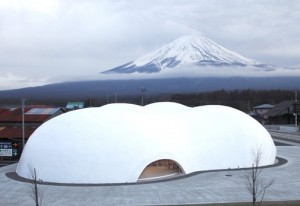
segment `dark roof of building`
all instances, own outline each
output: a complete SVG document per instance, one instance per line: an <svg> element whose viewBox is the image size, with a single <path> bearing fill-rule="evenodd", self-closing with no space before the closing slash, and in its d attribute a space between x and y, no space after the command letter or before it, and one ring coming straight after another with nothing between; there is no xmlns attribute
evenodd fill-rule
<svg viewBox="0 0 300 206"><path fill-rule="evenodd" d="M296 102L292 101L283 101L278 104L274 105L274 107L263 115L267 117L271 117L280 116L286 114L291 114L292 112L293 103L294 104Z"/></svg>
<svg viewBox="0 0 300 206"><path fill-rule="evenodd" d="M32 122L41 123L45 121L60 110L62 110L60 108L44 107L45 108L37 107L39 108L33 107L35 108L30 107L26 107L24 110L24 118L25 122ZM0 109L0 122L21 122L22 120L22 109L20 108L14 108L6 109L8 108Z"/></svg>
<svg viewBox="0 0 300 206"><path fill-rule="evenodd" d="M14 138L18 139L22 138L22 128L20 127L0 127L0 139L5 138ZM28 139L35 130L37 128L27 127L24 130L25 134L25 138Z"/></svg>

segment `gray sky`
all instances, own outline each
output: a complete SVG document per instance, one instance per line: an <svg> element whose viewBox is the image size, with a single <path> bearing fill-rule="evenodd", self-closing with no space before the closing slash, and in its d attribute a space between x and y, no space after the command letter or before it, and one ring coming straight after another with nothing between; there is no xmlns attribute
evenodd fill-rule
<svg viewBox="0 0 300 206"><path fill-rule="evenodd" d="M241 1L229 0L106 0L0 0L0 90L14 88L39 85L51 82L56 82L68 80L79 80L98 79L98 73L128 62L149 52L153 51L183 35L201 32L214 41L231 50L258 61L283 67L300 67L300 2L296 0L245 0Z"/></svg>

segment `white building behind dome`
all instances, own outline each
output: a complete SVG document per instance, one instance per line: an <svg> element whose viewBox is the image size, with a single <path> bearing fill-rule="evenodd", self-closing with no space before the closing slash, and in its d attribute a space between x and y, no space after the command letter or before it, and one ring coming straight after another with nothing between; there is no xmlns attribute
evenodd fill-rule
<svg viewBox="0 0 300 206"><path fill-rule="evenodd" d="M202 106L191 108L175 103L165 103L155 103L143 107L129 104L111 104L96 108L89 108L68 112L46 122L34 132L27 143L18 165L17 174L26 178L31 178L30 168L35 168L38 174L38 178L46 182L71 183L118 183L137 182L144 169L150 164L158 160L172 160L179 166L181 171L186 174L203 170L222 169L248 167L252 166L253 160L253 151L262 150L261 165L269 165L274 163L276 155L276 148L271 137L264 127L251 117L233 108L222 106Z"/></svg>

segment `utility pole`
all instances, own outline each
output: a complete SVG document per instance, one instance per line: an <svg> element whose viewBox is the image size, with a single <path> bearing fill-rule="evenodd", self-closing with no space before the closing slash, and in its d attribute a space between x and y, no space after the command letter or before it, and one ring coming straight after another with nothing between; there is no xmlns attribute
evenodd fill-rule
<svg viewBox="0 0 300 206"><path fill-rule="evenodd" d="M139 88L141 92L141 106L145 105L144 104L144 92L146 92L146 88L144 88L143 86Z"/></svg>
<svg viewBox="0 0 300 206"><path fill-rule="evenodd" d="M250 100L247 101L248 112L249 114L251 110L250 109Z"/></svg>
<svg viewBox="0 0 300 206"><path fill-rule="evenodd" d="M297 115L298 117L297 111L294 111L295 113L294 112L295 116L295 127L299 126L298 125L297 122L298 120ZM297 91L295 91L295 104L299 103L298 102L297 97ZM295 106L295 108L296 108L296 107Z"/></svg>
<svg viewBox="0 0 300 206"><path fill-rule="evenodd" d="M115 103L119 102L118 101L118 94L116 90L115 97Z"/></svg>
<svg viewBox="0 0 300 206"><path fill-rule="evenodd" d="M22 99L21 102L22 100L22 145L24 150L25 144L25 118L24 115L25 117L24 112L25 103L26 99Z"/></svg>

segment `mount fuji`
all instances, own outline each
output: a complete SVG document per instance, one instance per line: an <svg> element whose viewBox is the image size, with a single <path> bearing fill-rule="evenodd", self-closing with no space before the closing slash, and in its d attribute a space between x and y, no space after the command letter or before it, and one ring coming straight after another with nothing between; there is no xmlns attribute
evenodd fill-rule
<svg viewBox="0 0 300 206"><path fill-rule="evenodd" d="M249 58L243 56L227 49L218 44L201 34L189 35L183 36L157 50L125 64L112 69L100 73L109 74L116 73L114 74L135 73L158 73L164 70L187 66L201 67L206 66L214 66L247 67L247 66L263 68L269 66Z"/></svg>
<svg viewBox="0 0 300 206"><path fill-rule="evenodd" d="M214 91L222 89L227 90L243 89L266 90L272 89L299 90L300 74L299 70L287 69L264 64L254 60L242 56L219 45L202 35L192 35L190 36L184 36L166 45L154 52L139 58L124 65L103 72L99 79L95 80L63 82L36 87L31 87L20 89L0 91L0 96L1 102L6 101L18 101L21 97L39 100L51 99L55 100L59 99L67 101L80 98L85 99L93 97L104 97L106 103L111 95L115 100L117 94L120 97L136 95L138 96L147 90L147 95L160 95L205 92Z"/></svg>

